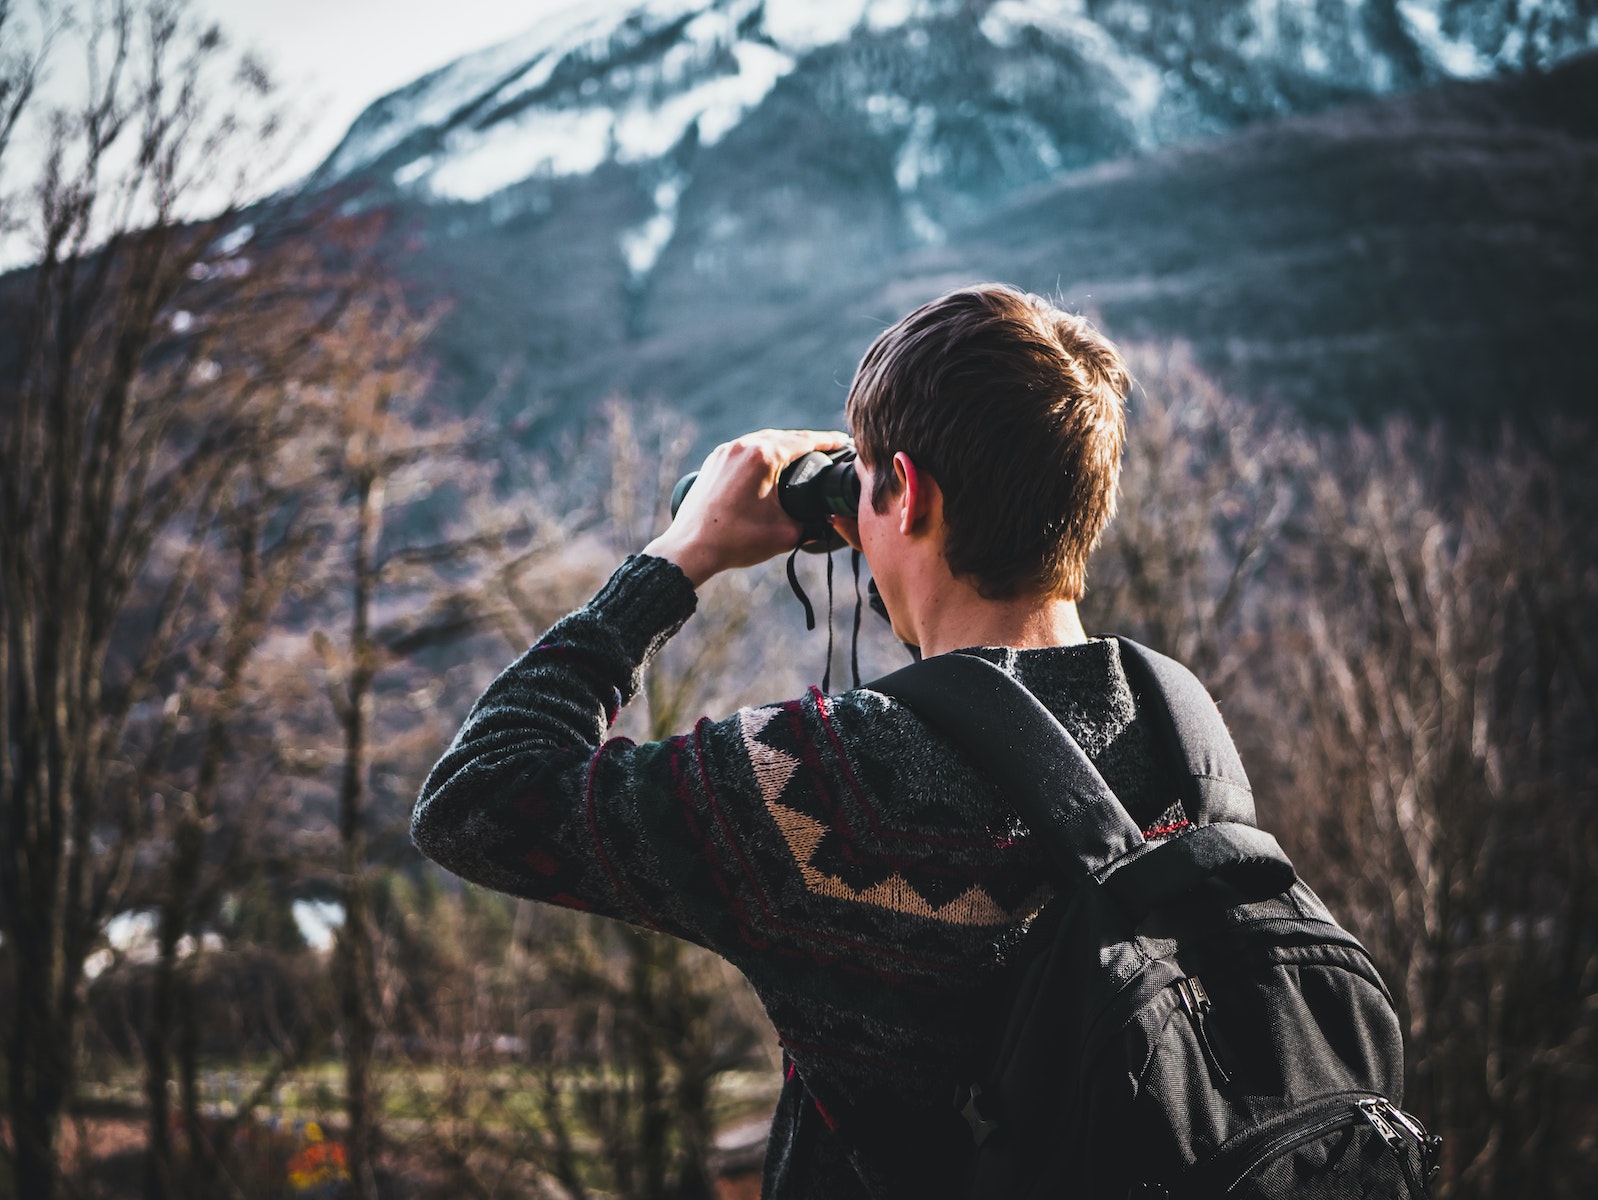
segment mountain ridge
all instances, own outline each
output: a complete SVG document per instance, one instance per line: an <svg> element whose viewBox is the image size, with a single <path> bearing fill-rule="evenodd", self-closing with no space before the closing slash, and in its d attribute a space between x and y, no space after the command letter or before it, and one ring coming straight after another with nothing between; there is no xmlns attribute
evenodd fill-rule
<svg viewBox="0 0 1598 1200"><path fill-rule="evenodd" d="M708 143L693 120L659 157L631 160L600 143L592 170L535 174L476 200L428 191L430 142L398 140L345 180L366 202L392 205L402 231L392 261L425 291L457 300L438 345L443 373L465 405L497 388L503 413L545 409L557 428L613 390L657 397L697 417L713 437L766 421L809 423L826 414L876 323L898 316L865 297L916 292L906 280L1005 276L1099 312L1112 336L1190 340L1204 363L1245 394L1283 398L1324 415L1377 410L1375 379L1342 363L1335 338L1395 355L1387 374L1415 379L1393 403L1432 411L1491 412L1488 372L1472 384L1449 365L1481 332L1456 295L1497 288L1516 305L1513 323L1569 331L1571 314L1591 315L1591 291L1571 269L1591 267L1590 111L1598 110L1585 57L1521 76L1457 83L1354 103L1325 91L1302 101L1311 111L1270 122L1236 96L1266 95L1278 72L1218 83L1200 116L1234 132L1144 149L1118 102L1036 31L1043 14L1098 21L1164 55L1201 4L1174 3L1138 32L1129 3L1036 5L1003 0L962 8L902 4L895 20L858 18L849 36L821 37ZM526 112L616 70L613 44L572 36L562 56L503 52L489 87L427 129L496 123L519 96ZM747 0L658 0L630 43L637 55L663 54L712 9L728 38L750 40L777 7ZM1373 27L1465 11L1450 2L1384 4L1353 5ZM1190 80L1220 43L1202 37L1175 74ZM661 93L663 104L704 82L690 71ZM849 304L868 327L845 328L836 317ZM1394 330L1430 347L1418 360ZM1507 45L1508 28L1470 43ZM800 357L785 351L778 333L807 347ZM1555 6L1576 20L1593 4ZM584 45L591 76L571 65ZM1557 379L1589 377L1561 366Z"/></svg>
<svg viewBox="0 0 1598 1200"><path fill-rule="evenodd" d="M717 114L727 125L697 133L701 143L715 142L811 53L903 32L909 49L925 56L933 51L931 32L979 35L1004 50L1033 49L1067 60L1081 73L1100 67L1131 92L1145 122L1159 109L1168 134L1149 129L1133 139L1142 149L1192 135L1180 111L1193 100L1207 101L1217 128L1250 116L1304 111L1322 101L1510 69L1543 68L1598 40L1598 11L1586 0L1562 0L1493 21L1479 5L1443 0L1358 0L1331 18L1310 0L1261 4L1229 0L1168 3L997 0L637 0L584 1L555 8L524 34L460 58L375 101L324 163L324 177L343 177L383 160L403 171L409 186L440 165L417 163L451 133L502 131L529 110L546 126L558 116L609 116L613 128L643 90L660 110L702 88L745 74L740 51L773 51L782 61L760 63L734 110ZM582 150L582 167L550 162L554 174L586 174L627 146L597 138ZM649 157L662 158L707 109L679 104L676 129ZM504 186L537 174L541 160L507 164ZM481 201L488 192L462 195L445 186L441 197ZM397 163L392 152L419 137L422 141ZM1094 98L1102 106L1109 90L1100 85Z"/></svg>

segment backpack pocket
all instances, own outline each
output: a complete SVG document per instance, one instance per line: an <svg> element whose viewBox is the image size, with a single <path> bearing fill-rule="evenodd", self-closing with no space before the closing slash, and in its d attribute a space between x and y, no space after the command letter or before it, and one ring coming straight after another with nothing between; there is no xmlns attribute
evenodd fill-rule
<svg viewBox="0 0 1598 1200"><path fill-rule="evenodd" d="M1144 1184L1129 1193L1140 1200L1230 1197L1245 1200L1335 1200L1350 1197L1422 1200L1429 1195L1441 1140L1428 1135L1418 1121L1378 1094L1355 1091L1317 1098L1238 1135L1210 1157L1194 1165L1168 1188Z"/></svg>
<svg viewBox="0 0 1598 1200"><path fill-rule="evenodd" d="M1336 944L1258 947L1254 954L1192 962L1189 972L1149 999L1120 1035L1121 1054L1111 1053L1094 1073L1090 1093L1108 1100L1125 1080L1127 1101L1096 1104L1084 1153L1105 1183L1102 1195L1121 1197L1132 1180L1159 1181L1176 1195L1303 1196L1409 1195L1403 1166L1393 1147L1425 1138L1383 1110L1361 1111L1357 1102L1398 1095L1403 1079L1396 1068L1398 1031L1391 1009L1359 952ZM1208 1183L1191 1193L1184 1182L1196 1173ZM1315 1180L1324 1177L1328 1191L1315 1191ZM1418 1158L1408 1164L1423 1182ZM1116 1179L1118 1161L1126 1172Z"/></svg>

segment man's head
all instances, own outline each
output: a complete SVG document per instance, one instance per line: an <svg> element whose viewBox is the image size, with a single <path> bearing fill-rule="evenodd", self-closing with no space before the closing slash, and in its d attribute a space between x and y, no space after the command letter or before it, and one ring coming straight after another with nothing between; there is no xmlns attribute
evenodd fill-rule
<svg viewBox="0 0 1598 1200"><path fill-rule="evenodd" d="M1083 592L1087 559L1114 511L1124 433L1124 403L1130 380L1118 350L1084 319L1061 311L1041 298L1003 285L982 285L949 293L912 312L877 338L860 363L847 402L847 417L861 457L873 474L872 496L862 497L880 514L896 490L892 458L900 451L939 485L943 499L945 557L953 574L972 578L983 596L996 600L1030 593L1076 601Z"/></svg>

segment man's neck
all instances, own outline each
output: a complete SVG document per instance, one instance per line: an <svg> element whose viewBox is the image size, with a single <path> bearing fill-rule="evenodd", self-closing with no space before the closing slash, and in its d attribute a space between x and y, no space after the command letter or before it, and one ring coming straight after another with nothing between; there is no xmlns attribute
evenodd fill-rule
<svg viewBox="0 0 1598 1200"><path fill-rule="evenodd" d="M924 601L912 616L911 624L923 656L931 656L967 647L998 646L1028 649L1077 644L1087 640L1075 601L1025 596L1001 600L984 599L966 582L951 579L949 586L924 595Z"/></svg>

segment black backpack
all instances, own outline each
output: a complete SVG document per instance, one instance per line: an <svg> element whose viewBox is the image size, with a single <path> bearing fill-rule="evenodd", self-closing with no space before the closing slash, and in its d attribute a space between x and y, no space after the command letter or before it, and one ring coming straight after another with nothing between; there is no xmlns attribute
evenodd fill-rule
<svg viewBox="0 0 1598 1200"><path fill-rule="evenodd" d="M1246 776L1214 702L1184 666L1121 638L1124 670L1186 790L1180 797L1189 826L1165 838L1146 840L1073 738L1022 685L987 661L958 653L929 658L868 686L905 702L971 758L1047 846L1058 867L1060 892L1027 933L996 1054L958 1100L977 1144L972 1195L979 1198L1087 1197L1111 1200L1200 1197L1425 1197L1436 1172L1440 1142L1401 1108L1403 1042L1390 996L1362 944L1342 928L1300 879L1273 836L1257 828Z"/></svg>

